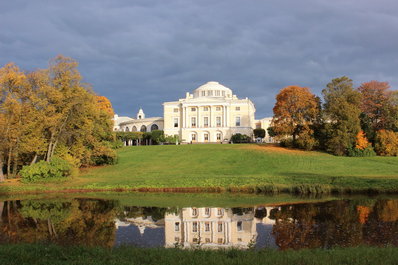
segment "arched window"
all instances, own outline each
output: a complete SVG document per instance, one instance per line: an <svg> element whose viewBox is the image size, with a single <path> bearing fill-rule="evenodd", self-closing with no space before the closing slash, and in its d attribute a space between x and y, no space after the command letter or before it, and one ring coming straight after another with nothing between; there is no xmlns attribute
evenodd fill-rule
<svg viewBox="0 0 398 265"><path fill-rule="evenodd" d="M132 128L132 132L137 132L137 130L136 126L133 126Z"/></svg>
<svg viewBox="0 0 398 265"><path fill-rule="evenodd" d="M151 131L158 130L159 129L158 125L154 124L151 126Z"/></svg>
<svg viewBox="0 0 398 265"><path fill-rule="evenodd" d="M142 125L140 131L143 132L147 132L147 127L144 125Z"/></svg>
<svg viewBox="0 0 398 265"><path fill-rule="evenodd" d="M127 132L129 132L130 131L128 127L126 127L125 130Z"/></svg>

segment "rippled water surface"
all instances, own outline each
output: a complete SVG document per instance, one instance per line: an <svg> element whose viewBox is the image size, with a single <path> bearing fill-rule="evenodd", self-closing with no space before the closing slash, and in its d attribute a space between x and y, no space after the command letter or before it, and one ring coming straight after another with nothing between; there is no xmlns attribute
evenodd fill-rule
<svg viewBox="0 0 398 265"><path fill-rule="evenodd" d="M41 199L0 201L0 244L22 242L52 242L60 244L68 244L111 247L121 245L134 245L144 247L173 247L190 248L194 247L221 248L227 247L248 248L272 248L287 249L343 247L362 245L382 246L391 245L398 245L398 199L343 199L312 203L304 203L264 205L257 205L241 207L215 207L217 201L208 207L143 207L122 204L119 200L78 198L67 199Z"/></svg>

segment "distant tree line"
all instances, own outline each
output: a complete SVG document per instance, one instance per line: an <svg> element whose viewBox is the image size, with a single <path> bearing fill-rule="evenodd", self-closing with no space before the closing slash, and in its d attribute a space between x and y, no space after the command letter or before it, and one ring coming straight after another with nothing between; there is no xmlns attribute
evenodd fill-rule
<svg viewBox="0 0 398 265"><path fill-rule="evenodd" d="M326 151L336 155L363 156L379 155L398 156L398 92L390 89L389 83L385 82L373 81L362 83L358 88L354 89L352 80L344 76L333 80L322 90L323 100L311 93L310 88L295 86L289 86L282 89L276 96L276 103L273 109L274 115L270 128L275 137L280 141L281 145L309 150L317 149Z"/></svg>
<svg viewBox="0 0 398 265"><path fill-rule="evenodd" d="M86 166L114 163L117 155L113 149L114 140L112 116L113 112L112 107L108 99L95 95L90 86L82 81L82 77L77 68L78 64L75 60L60 55L50 61L48 68L29 72L23 71L12 62L0 68L0 181L4 180L5 175L12 177L18 174L23 167L31 167L22 172L38 178L51 175L58 165L62 165L62 175L70 174L71 169Z"/></svg>

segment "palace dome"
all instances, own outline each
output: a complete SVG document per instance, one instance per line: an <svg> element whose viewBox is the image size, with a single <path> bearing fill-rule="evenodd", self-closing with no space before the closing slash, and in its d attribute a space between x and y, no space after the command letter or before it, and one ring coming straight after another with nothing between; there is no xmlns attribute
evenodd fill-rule
<svg viewBox="0 0 398 265"><path fill-rule="evenodd" d="M214 81L210 81L200 86L196 89L194 90L193 94L195 98L198 97L232 97L232 90L222 85L218 82Z"/></svg>

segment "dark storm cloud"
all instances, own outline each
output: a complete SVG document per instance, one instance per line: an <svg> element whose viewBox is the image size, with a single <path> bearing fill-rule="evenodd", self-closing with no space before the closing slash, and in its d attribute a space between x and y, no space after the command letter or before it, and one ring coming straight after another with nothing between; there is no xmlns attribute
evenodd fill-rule
<svg viewBox="0 0 398 265"><path fill-rule="evenodd" d="M296 84L310 87L317 95L332 78L343 75L351 77L357 84L374 79L389 82L396 89L398 85L397 71L398 67L398 2L385 0L377 1L340 0L336 1L305 0L297 1L228 0L223 1L197 0L184 0L100 1L96 0L42 1L0 1L0 61L3 65L12 60L22 68L30 70L46 67L47 61L59 53L77 59L86 82L91 83L97 93L109 97L119 115L133 115L142 106L148 115L162 116L162 102L184 97L185 93L210 80L216 80L229 87L240 97L249 97L256 103L258 118L271 115L276 93L284 86Z"/></svg>

